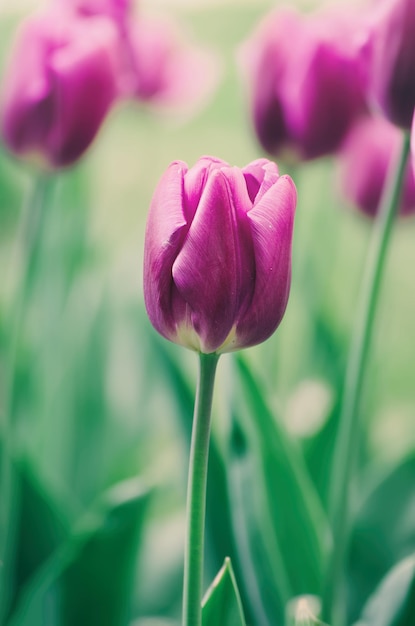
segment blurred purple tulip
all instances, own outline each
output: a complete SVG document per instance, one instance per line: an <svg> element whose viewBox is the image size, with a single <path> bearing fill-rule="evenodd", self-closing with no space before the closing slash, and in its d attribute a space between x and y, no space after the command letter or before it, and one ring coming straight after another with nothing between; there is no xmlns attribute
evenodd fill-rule
<svg viewBox="0 0 415 626"><path fill-rule="evenodd" d="M85 22L71 13L56 9L28 18L22 25L12 58L3 82L1 114L1 126L3 139L8 148L17 155L39 161L48 167L57 168L71 164L81 157L95 137L117 94L117 33L111 20L98 16Z"/></svg>
<svg viewBox="0 0 415 626"><path fill-rule="evenodd" d="M365 109L364 78L360 63L358 39L360 31L357 20L337 12L303 16L291 9L279 9L266 16L248 42L243 46L241 58L242 68L248 78L254 127L261 145L271 154L291 153L298 159L311 159L331 153L336 150L352 122Z"/></svg>
<svg viewBox="0 0 415 626"><path fill-rule="evenodd" d="M391 163L402 142L402 132L395 126L382 117L365 116L352 127L339 153L339 184L344 197L367 215L373 217L378 210ZM401 197L400 210L401 215L415 213L415 181L412 169L408 164Z"/></svg>
<svg viewBox="0 0 415 626"><path fill-rule="evenodd" d="M195 112L200 105L204 105L217 83L220 72L217 57L210 51L189 43L180 31L176 23L165 18L149 18L140 12L134 14L132 0L60 0L63 6L70 8L85 18L98 15L104 15L113 19L117 27L119 36L119 97L147 103L161 111L178 111L182 113Z"/></svg>
<svg viewBox="0 0 415 626"><path fill-rule="evenodd" d="M150 103L154 107L164 111L174 109L186 112L192 112L205 103L218 81L219 71L218 60L212 52L187 42L178 28L174 23L165 19L141 17L130 21L127 38L125 45L129 47L125 56L127 63L124 78L125 95L139 101Z"/></svg>
<svg viewBox="0 0 415 626"><path fill-rule="evenodd" d="M376 104L391 122L407 130L411 128L415 105L415 0L385 0L374 9L367 49L369 64L369 89Z"/></svg>
<svg viewBox="0 0 415 626"><path fill-rule="evenodd" d="M155 192L150 209L146 231L144 262L144 294L148 315L155 329L169 340L204 353L227 352L261 343L273 333L281 321L287 304L291 277L291 246L297 189L289 176L279 176L276 165L264 159L256 160L241 170L213 157L202 157L191 170L182 162L173 162L162 178Z"/></svg>

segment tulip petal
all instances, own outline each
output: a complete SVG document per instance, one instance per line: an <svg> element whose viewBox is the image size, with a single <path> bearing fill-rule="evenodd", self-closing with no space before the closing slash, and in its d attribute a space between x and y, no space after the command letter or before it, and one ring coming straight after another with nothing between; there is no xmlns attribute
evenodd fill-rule
<svg viewBox="0 0 415 626"><path fill-rule="evenodd" d="M224 174L217 168L211 174L202 194L199 205L180 252L173 266L173 278L179 293L189 306L189 316L188 327L194 329L200 339L200 346L193 346L204 352L214 352L224 342L234 323L239 297L238 289L240 285L237 249L238 245L235 209Z"/></svg>
<svg viewBox="0 0 415 626"><path fill-rule="evenodd" d="M186 174L184 181L185 207L187 220L190 224L192 221L200 200L203 191L211 171L223 167L229 167L226 162L216 158L210 157L201 157L197 162Z"/></svg>
<svg viewBox="0 0 415 626"><path fill-rule="evenodd" d="M295 160L323 156L337 148L352 120L366 108L363 77L360 68L361 64L354 38L354 31L359 30L357 16L345 21L342 13L327 13L305 16L295 10L280 8L266 16L243 49L244 70L248 75L250 86L252 115L256 134L262 146L271 154L285 153L285 159Z"/></svg>
<svg viewBox="0 0 415 626"><path fill-rule="evenodd" d="M303 157L310 159L334 152L340 144L352 122L365 110L365 105L363 91L363 83L356 79L358 67L355 59L336 49L332 41L314 42L314 49L308 57L303 59L302 68L297 74L298 78L297 87L299 91L297 97L300 102L306 102L307 106L299 107L297 111L297 120L292 120L296 135L296 139L301 141Z"/></svg>
<svg viewBox="0 0 415 626"><path fill-rule="evenodd" d="M371 94L382 111L391 122L405 129L410 130L415 104L415 83L414 79L415 45L414 31L415 27L415 6L413 0L388 0L380 4L373 20L370 43L371 47L370 84Z"/></svg>
<svg viewBox="0 0 415 626"><path fill-rule="evenodd" d="M289 143L291 139L286 117L286 109L284 97L284 87L286 80L286 64L293 51L292 41L298 41L298 20L294 11L285 8L280 11L273 11L261 21L257 30L253 35L241 48L240 61L242 72L247 75L248 88L251 94L251 104L254 128L260 142L264 149L271 154L278 152Z"/></svg>
<svg viewBox="0 0 415 626"><path fill-rule="evenodd" d="M118 40L117 29L109 18L99 17L83 20L72 13L51 9L50 11L28 20L22 28L5 82L2 111L2 129L6 144L13 151L20 155L36 153L49 166L62 166L70 164L82 155L95 136L117 93L117 80L116 61L118 53Z"/></svg>
<svg viewBox="0 0 415 626"><path fill-rule="evenodd" d="M232 205L235 211L235 220L236 246L235 251L237 268L236 279L237 279L236 288L237 299L236 304L238 314L244 311L250 304L253 296L255 281L255 261L250 228L248 217L248 212L252 209L253 203L250 193L252 193L252 178L248 184L245 172L237 167L229 167L222 170L225 178ZM264 173L259 173L257 166L251 163L252 167L248 169L251 174L256 173L260 180ZM257 163L261 163L260 159Z"/></svg>
<svg viewBox="0 0 415 626"><path fill-rule="evenodd" d="M33 149L42 141L50 126L51 110L50 88L44 72L38 69L43 67L46 54L45 46L41 45L45 38L45 23L40 19L34 19L21 27L13 52L12 62L3 81L1 121L2 125L2 134L7 145L19 154L28 148ZM26 50L32 51L29 55Z"/></svg>
<svg viewBox="0 0 415 626"><path fill-rule="evenodd" d="M80 20L74 23L72 36L69 44L58 49L51 55L48 66L55 103L56 118L50 136L50 148L54 162L58 165L66 165L77 159L91 143L97 132L117 93L116 70L117 32L115 27L109 19L102 17L96 17L84 22Z"/></svg>
<svg viewBox="0 0 415 626"><path fill-rule="evenodd" d="M250 221L256 268L255 287L251 305L244 315L239 319L236 325L236 342L234 348L251 346L263 341L272 334L280 322L284 313L288 299L291 275L291 246L294 216L296 203L296 190L293 182L289 176L281 176L256 205L247 213Z"/></svg>
<svg viewBox="0 0 415 626"><path fill-rule="evenodd" d="M188 227L183 208L183 179L188 167L184 162L174 162L169 167L160 181L153 197L147 222L146 230L144 256L144 293L146 309L150 320L158 332L168 339L176 340L176 325L184 320L186 305L180 301L175 292L172 276L172 268L176 258L182 246Z"/></svg>
<svg viewBox="0 0 415 626"><path fill-rule="evenodd" d="M337 163L339 186L339 190L344 197L356 207L371 217L375 216L379 208L383 192L390 168L401 149L402 131L385 118L380 116L366 116L353 125L346 138L338 155ZM411 168L407 166L402 189L399 211L401 215L415 213L415 184L414 175Z"/></svg>
<svg viewBox="0 0 415 626"><path fill-rule="evenodd" d="M267 192L270 187L276 183L279 177L279 173L277 165L273 162L266 159L259 159L252 162L249 165L242 169L252 204L258 203L261 198Z"/></svg>
<svg viewBox="0 0 415 626"><path fill-rule="evenodd" d="M130 20L127 38L130 54L130 75L125 82L127 95L149 103L161 112L175 110L188 113L192 113L204 106L218 84L221 73L219 60L214 53L186 42L176 25L168 20L141 18L134 21Z"/></svg>

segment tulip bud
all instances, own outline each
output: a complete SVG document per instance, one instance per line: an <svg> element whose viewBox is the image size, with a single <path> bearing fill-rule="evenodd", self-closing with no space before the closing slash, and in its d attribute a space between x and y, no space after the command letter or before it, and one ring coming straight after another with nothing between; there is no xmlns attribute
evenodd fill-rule
<svg viewBox="0 0 415 626"><path fill-rule="evenodd" d="M377 212L393 158L399 149L402 141L402 132L383 117L365 116L352 127L338 155L339 181L343 196L367 215L373 217ZM407 214L415 212L415 179L411 168L408 164L403 186L399 210L401 214Z"/></svg>
<svg viewBox="0 0 415 626"><path fill-rule="evenodd" d="M72 13L59 10L52 11L29 18L23 25L3 85L1 113L1 128L5 144L15 154L39 161L48 167L55 168L69 165L76 161L90 145L98 131L117 94L117 33L112 21L104 17L98 17L82 20Z"/></svg>
<svg viewBox="0 0 415 626"><path fill-rule="evenodd" d="M374 13L368 47L370 88L371 94L376 104L391 122L407 130L411 128L415 105L415 5L414 0L388 0L381 3L379 10Z"/></svg>
<svg viewBox="0 0 415 626"><path fill-rule="evenodd" d="M243 70L247 73L250 86L252 114L256 133L261 144L270 154L290 153L297 159L308 159L326 155L336 150L352 122L366 108L363 86L363 72L360 68L358 37L355 22L338 14L318 14L311 16L302 16L294 10L275 10L263 20L252 37L243 47L241 58Z"/></svg>
<svg viewBox="0 0 415 626"><path fill-rule="evenodd" d="M155 329L169 340L204 353L227 352L261 343L273 333L282 319L287 303L291 277L291 246L297 189L289 176L279 176L277 165L264 159L256 160L241 170L213 157L203 157L190 170L184 162L173 162L162 178L154 194L147 222L144 258L144 295L148 315Z"/></svg>

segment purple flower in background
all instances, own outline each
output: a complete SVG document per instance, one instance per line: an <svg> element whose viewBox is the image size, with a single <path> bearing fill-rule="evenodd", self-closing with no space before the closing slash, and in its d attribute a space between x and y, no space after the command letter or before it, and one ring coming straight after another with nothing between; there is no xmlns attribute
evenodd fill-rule
<svg viewBox="0 0 415 626"><path fill-rule="evenodd" d="M370 93L377 106L390 121L408 131L411 127L415 106L415 0L386 0L374 9L367 49L369 72L369 85Z"/></svg>
<svg viewBox="0 0 415 626"><path fill-rule="evenodd" d="M241 169L211 157L203 157L190 170L184 162L173 162L160 181L151 204L146 231L144 261L144 292L147 311L153 326L167 339L203 353L226 352L254 345L267 339L279 325L287 304L291 275L291 245L297 189L289 176L279 176L276 165L264 159L258 160Z"/></svg>
<svg viewBox="0 0 415 626"><path fill-rule="evenodd" d="M132 0L61 0L64 6L73 10L85 18L98 15L104 15L113 19L118 31L119 83L119 97L147 103L160 110L187 112L192 112L205 103L217 83L219 72L218 60L210 51L189 43L180 31L176 23L165 18L150 18L139 12L134 14Z"/></svg>
<svg viewBox="0 0 415 626"><path fill-rule="evenodd" d="M367 215L374 217L379 207L383 191L393 157L398 151L402 141L402 132L384 118L379 116L364 116L352 127L338 155L339 179L340 188L344 197ZM407 170L402 191L400 210L401 215L415 212L415 179L411 168L408 163Z"/></svg>
<svg viewBox="0 0 415 626"><path fill-rule="evenodd" d="M39 161L48 167L57 168L69 165L79 159L94 139L117 94L117 33L111 20L101 16L85 21L76 17L73 13L55 9L29 18L23 23L18 38L3 84L1 115L2 136L7 147L15 154Z"/></svg>
<svg viewBox="0 0 415 626"><path fill-rule="evenodd" d="M130 99L148 102L155 108L188 112L205 103L217 81L218 69L215 58L208 52L186 43L171 23L163 20L151 20L133 15L131 0L59 0L53 7L43 13L29 18L22 24L14 51L2 87L0 115L1 132L6 145L14 154L42 163L45 167L56 168L71 165L82 155L92 142L111 107L117 100Z"/></svg>
<svg viewBox="0 0 415 626"><path fill-rule="evenodd" d="M304 17L292 9L275 10L264 19L248 42L243 46L241 58L243 69L248 78L254 127L261 145L271 154L292 153L299 159L309 159L329 154L336 150L352 122L365 108L364 79L360 61L358 39L360 32L357 20L339 13L319 14Z"/></svg>
<svg viewBox="0 0 415 626"><path fill-rule="evenodd" d="M128 40L128 60L124 80L125 95L137 100L149 103L160 110L168 110L193 111L205 103L217 83L219 73L217 58L209 51L186 41L179 29L173 22L163 19L141 17L129 23Z"/></svg>

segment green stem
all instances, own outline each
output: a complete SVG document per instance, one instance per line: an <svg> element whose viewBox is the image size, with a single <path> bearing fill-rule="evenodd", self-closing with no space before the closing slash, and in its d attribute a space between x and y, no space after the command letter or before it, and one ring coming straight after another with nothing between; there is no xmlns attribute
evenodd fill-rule
<svg viewBox="0 0 415 626"><path fill-rule="evenodd" d="M13 436L15 421L16 381L17 359L24 316L37 265L38 244L42 233L48 195L51 189L49 176L42 175L37 178L22 216L20 237L21 273L10 311L10 335L3 405L0 415L1 452L0 481L1 504L0 509L0 561L2 565L0 569L0 625L4 621L10 596L11 588L15 520L18 492L12 464L14 443Z"/></svg>
<svg viewBox="0 0 415 626"><path fill-rule="evenodd" d="M198 385L195 404L189 465L187 501L187 521L185 545L184 581L183 592L183 626L201 626L202 620L201 606L203 585L204 528L205 524L206 493L208 458L213 390L216 368L219 356L215 354L200 354L199 373Z"/></svg>
<svg viewBox="0 0 415 626"><path fill-rule="evenodd" d="M350 526L350 485L354 470L356 455L360 442L359 409L365 374L383 271L395 216L398 209L404 176L409 154L410 138L405 134L398 159L391 169L391 174L386 183L381 205L375 220L363 278L360 305L353 334L347 366L338 434L335 445L331 489L330 509L333 534L333 549L328 565L325 591L323 597L323 620L334 626L343 626L345 618L344 595L344 577Z"/></svg>

